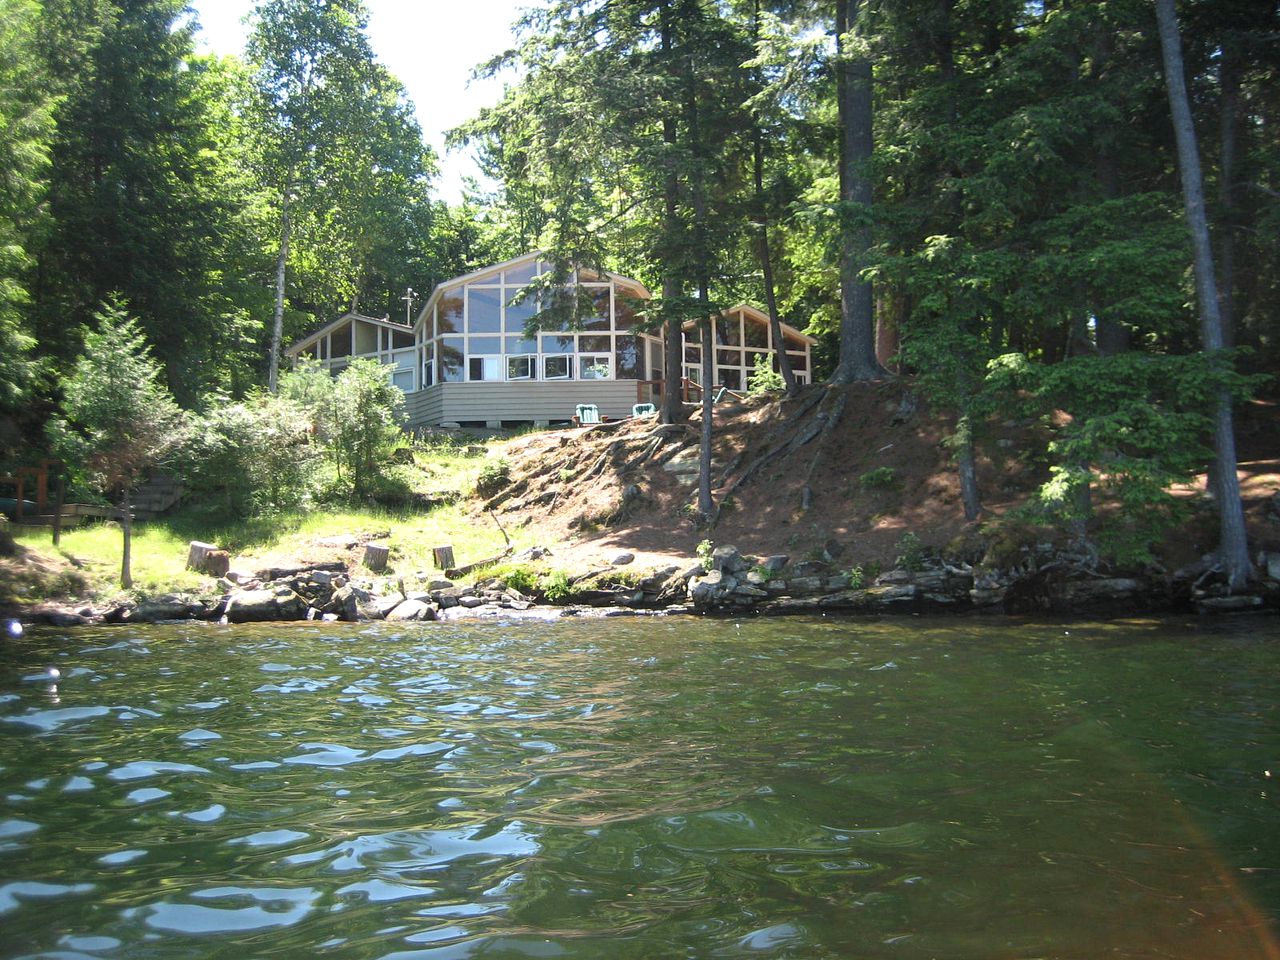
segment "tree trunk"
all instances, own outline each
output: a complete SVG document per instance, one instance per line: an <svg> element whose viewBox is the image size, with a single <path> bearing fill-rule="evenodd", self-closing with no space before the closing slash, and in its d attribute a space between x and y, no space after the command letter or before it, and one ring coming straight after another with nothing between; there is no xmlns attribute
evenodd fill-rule
<svg viewBox="0 0 1280 960"><path fill-rule="evenodd" d="M700 321L702 353L701 366L703 384L702 395L702 419L700 436L699 511L708 522L714 515L715 506L711 491L714 390L714 339L712 333L713 319L708 317ZM706 304L705 290L700 286L700 300Z"/></svg>
<svg viewBox="0 0 1280 960"><path fill-rule="evenodd" d="M671 306L679 300L683 292L673 252L675 241L680 231L678 212L679 181L674 153L678 138L675 117L665 116L662 125L663 142L666 151L664 181L664 244L662 294L664 305L670 311L664 321L664 375L659 417L663 423L681 423L687 419L683 398L683 320ZM673 41L673 31L669 6L664 2L660 9L661 47L670 70ZM674 110L674 104L668 104L668 110Z"/></svg>
<svg viewBox="0 0 1280 960"><path fill-rule="evenodd" d="M1197 143L1188 97L1174 0L1155 0L1166 83L1176 142L1187 219L1193 242L1195 278L1203 349L1211 354L1221 351L1225 343L1203 193L1203 184ZM1217 393L1214 415L1215 426L1214 443L1218 476L1218 507L1220 523L1219 558L1230 590L1244 587L1252 575L1240 492L1230 394L1225 388Z"/></svg>
<svg viewBox="0 0 1280 960"><path fill-rule="evenodd" d="M271 393L277 392L282 340L286 269L291 237L291 222L288 189L282 200L280 246L277 257L275 276L275 294L272 333L270 349L268 386Z"/></svg>
<svg viewBox="0 0 1280 960"><path fill-rule="evenodd" d="M1239 227L1236 207L1235 182L1237 175L1236 165L1240 135L1239 110L1241 81L1234 44L1227 40L1223 45L1219 69L1221 96L1219 179L1219 202L1221 209L1221 223L1219 247L1219 300L1224 346L1231 347L1235 345L1235 255L1237 234Z"/></svg>
<svg viewBox="0 0 1280 960"><path fill-rule="evenodd" d="M966 521L975 521L980 515L982 510L976 473L976 467L972 433L972 425L967 414L960 418L956 429L957 462L963 508Z"/></svg>
<svg viewBox="0 0 1280 960"><path fill-rule="evenodd" d="M882 378L887 373L876 360L872 284L861 280L860 274L872 241L870 219L872 188L866 168L873 151L872 108L872 65L867 59L850 55L846 36L852 29L861 0L836 0L836 81L840 136L839 178L842 219L839 265L842 310L839 359L831 383L845 383Z"/></svg>
<svg viewBox="0 0 1280 960"><path fill-rule="evenodd" d="M121 521L123 542L122 553L121 586L125 589L130 589L133 584L131 573L131 547L132 523L131 506L129 492L127 488L123 492L121 507Z"/></svg>
<svg viewBox="0 0 1280 960"><path fill-rule="evenodd" d="M762 128L757 121L753 126L753 170L755 201L757 206L756 221L759 232L757 248L762 270L765 301L769 318L771 335L780 373L783 379L785 390L788 395L794 394L799 387L787 353L777 306L769 239L769 211L764 189L765 148ZM759 42L759 0L755 0L753 7L753 40Z"/></svg>

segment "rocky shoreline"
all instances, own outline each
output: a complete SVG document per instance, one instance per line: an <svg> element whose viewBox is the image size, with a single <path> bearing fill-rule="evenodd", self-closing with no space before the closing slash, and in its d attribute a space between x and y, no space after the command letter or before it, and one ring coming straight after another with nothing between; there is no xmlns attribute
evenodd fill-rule
<svg viewBox="0 0 1280 960"><path fill-rule="evenodd" d="M1211 559L1172 574L1109 576L1097 574L1049 547L1024 552L1017 563L1001 570L932 558L884 572L863 585L861 569L841 570L833 556L791 563L787 556L745 557L733 546L721 546L704 559L625 578L612 569L586 575L553 602L536 592L524 593L502 580L482 577L469 585L422 574L411 577L361 577L337 562L243 573L231 572L215 581L208 595L170 593L105 606L44 604L24 612L19 620L60 626L151 623L190 620L236 624L258 622L364 622L380 620L415 623L494 617L540 619L564 617L675 614L766 615L831 613L866 614L966 613L1113 616L1168 612L1227 613L1280 610L1280 553L1259 556L1261 577L1244 593L1228 594L1214 578Z"/></svg>

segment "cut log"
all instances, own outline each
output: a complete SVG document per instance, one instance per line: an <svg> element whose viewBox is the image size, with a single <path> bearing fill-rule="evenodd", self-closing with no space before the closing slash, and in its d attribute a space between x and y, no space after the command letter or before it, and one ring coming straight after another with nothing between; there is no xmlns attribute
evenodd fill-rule
<svg viewBox="0 0 1280 960"><path fill-rule="evenodd" d="M455 559L452 545L447 545L438 547L432 549L434 563L437 569L446 570L453 568L455 563Z"/></svg>
<svg viewBox="0 0 1280 960"><path fill-rule="evenodd" d="M389 547L383 544L369 543L365 545L363 565L374 572L383 572L386 568L389 556Z"/></svg>
<svg viewBox="0 0 1280 960"><path fill-rule="evenodd" d="M190 541L189 546L189 552L186 568L199 572L203 572L206 558L209 553L218 550L217 545L198 541Z"/></svg>

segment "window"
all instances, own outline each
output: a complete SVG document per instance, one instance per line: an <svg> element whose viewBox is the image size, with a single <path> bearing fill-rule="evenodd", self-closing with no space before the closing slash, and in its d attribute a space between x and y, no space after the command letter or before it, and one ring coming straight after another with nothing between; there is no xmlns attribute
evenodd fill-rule
<svg viewBox="0 0 1280 960"><path fill-rule="evenodd" d="M600 380L612 378L612 358L610 354L580 354L578 360L579 379L586 380Z"/></svg>
<svg viewBox="0 0 1280 960"><path fill-rule="evenodd" d="M468 381L494 381L502 379L501 374L501 356L471 356L468 360Z"/></svg>
<svg viewBox="0 0 1280 960"><path fill-rule="evenodd" d="M442 295L438 305L438 326L440 334L462 332L463 301L460 292Z"/></svg>
<svg viewBox="0 0 1280 960"><path fill-rule="evenodd" d="M616 338L616 370L618 378L629 379L642 379L641 361L642 357L635 337L622 335Z"/></svg>
<svg viewBox="0 0 1280 960"><path fill-rule="evenodd" d="M766 348L769 343L769 328L767 324L745 320L745 342L748 347Z"/></svg>
<svg viewBox="0 0 1280 960"><path fill-rule="evenodd" d="M508 380L532 380L534 376L536 357L532 355L514 355L506 358Z"/></svg>
<svg viewBox="0 0 1280 960"><path fill-rule="evenodd" d="M571 379L571 358L567 355L553 355L543 357L543 380Z"/></svg>
<svg viewBox="0 0 1280 960"><path fill-rule="evenodd" d="M497 333L501 331L501 298L498 290L481 289L472 287L468 291L467 333Z"/></svg>
<svg viewBox="0 0 1280 960"><path fill-rule="evenodd" d="M460 382L464 381L463 370L463 348L464 340L460 337L450 337L442 339L438 355L439 375L439 382Z"/></svg>
<svg viewBox="0 0 1280 960"><path fill-rule="evenodd" d="M392 347L396 349L411 348L415 346L414 334L397 331L392 331Z"/></svg>
<svg viewBox="0 0 1280 960"><path fill-rule="evenodd" d="M405 370L396 369L392 374L391 380L393 385L405 393L412 392L414 385L414 373L413 369Z"/></svg>
<svg viewBox="0 0 1280 960"><path fill-rule="evenodd" d="M509 289L505 292L506 300L504 329L509 334L524 334L526 325L538 311L538 297L534 295L527 296L518 302L511 302L520 292L516 290Z"/></svg>

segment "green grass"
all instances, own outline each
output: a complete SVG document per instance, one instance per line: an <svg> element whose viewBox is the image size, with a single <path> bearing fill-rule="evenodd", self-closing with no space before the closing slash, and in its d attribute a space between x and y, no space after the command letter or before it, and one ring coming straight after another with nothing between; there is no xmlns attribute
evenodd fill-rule
<svg viewBox="0 0 1280 960"><path fill-rule="evenodd" d="M211 579L185 569L190 540L211 542L232 553L233 568L250 572L268 564L263 561L306 553L314 540L344 535L387 533L391 552L388 575L408 576L420 571L436 574L431 549L451 544L457 565L468 565L500 554L506 543L493 518L468 516L465 501L424 511L355 506L333 506L233 521L193 506L158 520L135 522L132 547L134 590L140 593L210 590ZM93 592L105 597L118 591L122 545L121 530L114 522L77 527L63 532L60 548L53 548L49 528L20 528L14 539L28 549L75 564ZM465 456L462 446L444 442L415 450L414 488L425 493L456 491L469 495L482 471L496 461L492 441L489 456ZM516 551L536 544L537 532L503 523Z"/></svg>

